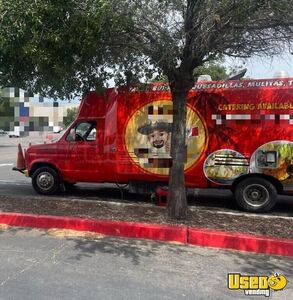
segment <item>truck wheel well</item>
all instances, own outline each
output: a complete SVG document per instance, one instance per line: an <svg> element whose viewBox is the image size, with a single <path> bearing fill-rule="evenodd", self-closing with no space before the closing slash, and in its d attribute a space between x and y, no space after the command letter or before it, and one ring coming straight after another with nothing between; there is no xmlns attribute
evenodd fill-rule
<svg viewBox="0 0 293 300"><path fill-rule="evenodd" d="M57 168L52 164L48 163L37 163L33 164L33 165L30 171L29 176L32 177L32 176L36 170L40 168L41 167L49 167L53 169L57 172L58 175L59 173L59 172Z"/></svg>
<svg viewBox="0 0 293 300"><path fill-rule="evenodd" d="M283 189L283 187L280 181L275 178L274 177L262 174L257 174L253 173L255 174L249 174L239 177L233 182L232 187L232 192L234 192L236 187L239 182L247 178L253 178L251 177L258 178L262 178L267 180L274 185L278 193L282 193Z"/></svg>

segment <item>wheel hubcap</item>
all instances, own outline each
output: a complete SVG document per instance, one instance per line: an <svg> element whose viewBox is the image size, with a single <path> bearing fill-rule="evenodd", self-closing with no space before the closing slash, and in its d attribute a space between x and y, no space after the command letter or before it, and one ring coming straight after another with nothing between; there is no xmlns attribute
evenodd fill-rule
<svg viewBox="0 0 293 300"><path fill-rule="evenodd" d="M243 192L244 200L250 205L255 207L259 207L264 205L269 201L270 197L270 196L269 192L265 186L258 184L251 184L246 187Z"/></svg>
<svg viewBox="0 0 293 300"><path fill-rule="evenodd" d="M37 184L39 188L44 190L48 190L52 188L54 184L54 179L52 175L50 173L46 172L43 172L39 174L37 178Z"/></svg>

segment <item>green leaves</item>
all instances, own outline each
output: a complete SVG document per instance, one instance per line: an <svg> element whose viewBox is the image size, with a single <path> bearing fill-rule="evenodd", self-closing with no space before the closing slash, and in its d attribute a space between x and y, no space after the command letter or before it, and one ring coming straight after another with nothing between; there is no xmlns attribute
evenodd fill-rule
<svg viewBox="0 0 293 300"><path fill-rule="evenodd" d="M74 108L68 108L66 114L63 119L64 126L67 128L75 119L77 115L78 111L78 108L76 107L72 107Z"/></svg>
<svg viewBox="0 0 293 300"><path fill-rule="evenodd" d="M153 0L49 0L0 0L0 69L2 73L0 84L20 87L52 97L66 98L105 84L106 80L115 75L117 83L129 83L129 76L124 75L131 72L132 81L153 79L161 70L172 81L184 72L191 78L194 68L223 55L246 57L253 55L272 55L283 50L284 44L291 45L293 36L293 2L285 0L223 0L219 1Z"/></svg>
<svg viewBox="0 0 293 300"><path fill-rule="evenodd" d="M120 32L120 19L112 11L108 1L88 0L82 2L75 0L62 1L2 0L0 8L0 70L4 75L0 78L2 85L16 86L52 97L70 97L73 93L82 93L103 81L108 77L108 73L104 71L106 66L114 63L118 57L112 44Z"/></svg>
<svg viewBox="0 0 293 300"><path fill-rule="evenodd" d="M195 69L196 76L197 75L202 75L206 74L211 76L212 80L224 80L228 78L228 76L226 68L223 66L222 65L211 62L212 63L206 64Z"/></svg>

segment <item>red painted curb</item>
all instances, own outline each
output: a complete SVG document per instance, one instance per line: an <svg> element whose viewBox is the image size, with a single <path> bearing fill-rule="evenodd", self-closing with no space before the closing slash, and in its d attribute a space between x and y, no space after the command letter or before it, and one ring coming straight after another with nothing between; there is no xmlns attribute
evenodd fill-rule
<svg viewBox="0 0 293 300"><path fill-rule="evenodd" d="M146 239L182 243L186 244L187 232L187 227L185 226L180 227L176 226L170 226L141 223L123 222L118 221L100 220L87 219L64 217L40 215L36 215L15 213L0 213L0 223L14 226L38 228L48 229L49 228L53 228L68 229L80 231L88 231L95 232L107 235L134 238L142 238Z"/></svg>
<svg viewBox="0 0 293 300"><path fill-rule="evenodd" d="M58 216L38 215L15 213L0 213L0 223L15 226L47 229L51 228L68 229L80 231L89 231L114 236L146 239L180 243L194 245L228 249L233 249L243 251L286 256L293 256L293 239L283 239L269 238L258 236L236 233L208 230L193 228L153 224L116 221L74 218Z"/></svg>
<svg viewBox="0 0 293 300"><path fill-rule="evenodd" d="M264 237L238 233L232 233L220 231L205 230L193 228L188 228L188 244L211 247L220 248L233 249L243 251L277 255L288 256L293 256L293 239L286 239L268 238Z"/></svg>

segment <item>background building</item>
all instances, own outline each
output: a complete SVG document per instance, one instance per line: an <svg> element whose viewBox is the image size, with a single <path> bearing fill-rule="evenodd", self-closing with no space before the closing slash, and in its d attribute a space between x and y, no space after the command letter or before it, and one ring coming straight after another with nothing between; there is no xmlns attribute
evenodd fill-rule
<svg viewBox="0 0 293 300"><path fill-rule="evenodd" d="M80 103L69 103L66 101L52 101L54 100L44 98L38 95L32 95L22 89L16 88L2 88L0 91L0 129L8 131L13 135L13 133L17 136L23 136L27 135L31 132L53 132L59 132L64 126L63 120L67 113L68 108L78 107Z"/></svg>

